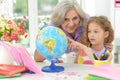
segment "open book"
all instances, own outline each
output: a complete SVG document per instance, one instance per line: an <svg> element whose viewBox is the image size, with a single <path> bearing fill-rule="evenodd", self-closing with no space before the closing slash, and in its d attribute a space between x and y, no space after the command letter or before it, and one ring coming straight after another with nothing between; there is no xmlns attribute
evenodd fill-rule
<svg viewBox="0 0 120 80"><path fill-rule="evenodd" d="M5 49L9 52L10 52L10 53L14 59L15 61L18 65L22 65L26 67L26 69L34 73L37 73L42 75L42 74L35 62L30 56L26 49L22 46L18 45L11 45L3 41L0 41L0 44L3 45Z"/></svg>
<svg viewBox="0 0 120 80"><path fill-rule="evenodd" d="M8 64L10 65L6 64L0 64L0 75L10 76L14 75L18 73L24 72L26 69L26 67L24 66L12 65Z"/></svg>

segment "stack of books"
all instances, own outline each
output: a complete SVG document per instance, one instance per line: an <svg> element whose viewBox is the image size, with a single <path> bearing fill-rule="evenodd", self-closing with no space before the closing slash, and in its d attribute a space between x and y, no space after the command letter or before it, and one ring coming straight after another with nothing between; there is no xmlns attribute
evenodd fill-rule
<svg viewBox="0 0 120 80"><path fill-rule="evenodd" d="M25 71L26 69L26 67L24 66L15 65L5 64L0 64L0 79L3 78L9 78L14 77L18 77L22 75L21 73Z"/></svg>
<svg viewBox="0 0 120 80"><path fill-rule="evenodd" d="M120 78L120 66L112 65L99 65L101 66L97 66L92 68L88 70L87 71L89 79L90 80L119 80Z"/></svg>

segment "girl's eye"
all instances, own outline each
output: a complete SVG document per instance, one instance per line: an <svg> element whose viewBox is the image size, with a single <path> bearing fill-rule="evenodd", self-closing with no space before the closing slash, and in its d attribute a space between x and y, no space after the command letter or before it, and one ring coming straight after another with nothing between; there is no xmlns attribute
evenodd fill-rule
<svg viewBox="0 0 120 80"><path fill-rule="evenodd" d="M91 31L88 31L89 34Z"/></svg>
<svg viewBox="0 0 120 80"><path fill-rule="evenodd" d="M95 33L98 33L98 31L95 31Z"/></svg>

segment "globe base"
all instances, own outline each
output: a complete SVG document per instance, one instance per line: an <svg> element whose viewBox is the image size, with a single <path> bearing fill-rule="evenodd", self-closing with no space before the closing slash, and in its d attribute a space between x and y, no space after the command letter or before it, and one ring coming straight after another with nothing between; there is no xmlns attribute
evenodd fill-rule
<svg viewBox="0 0 120 80"><path fill-rule="evenodd" d="M42 68L42 71L45 72L49 72L50 73L55 72L59 72L64 71L64 67L60 66L56 66L54 63L54 61L51 61L51 65L50 66L46 66Z"/></svg>
<svg viewBox="0 0 120 80"><path fill-rule="evenodd" d="M64 71L64 67L60 66L57 66L53 69L49 67L51 66L46 66L42 68L42 71L45 72L49 72L50 73L55 72L59 72Z"/></svg>

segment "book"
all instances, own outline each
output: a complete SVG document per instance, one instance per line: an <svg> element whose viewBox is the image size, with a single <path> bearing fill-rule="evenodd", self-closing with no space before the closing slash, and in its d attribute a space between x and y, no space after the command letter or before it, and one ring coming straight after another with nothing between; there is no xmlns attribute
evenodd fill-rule
<svg viewBox="0 0 120 80"><path fill-rule="evenodd" d="M15 60L18 64L22 64L22 65L26 66L27 69L32 72L37 73L42 75L41 71L40 70L33 59L31 58L29 54L26 50L26 49L22 47L12 46L12 50L11 53ZM16 53L17 53L17 54L16 55ZM23 54L24 54L24 55L23 56Z"/></svg>
<svg viewBox="0 0 120 80"><path fill-rule="evenodd" d="M109 79L112 80L119 80L120 78L120 66L112 65L99 65L101 66L94 67L90 69L87 70L87 73L90 75L96 76Z"/></svg>
<svg viewBox="0 0 120 80"><path fill-rule="evenodd" d="M89 75L89 80L109 80L109 79L97 76L91 75Z"/></svg>
<svg viewBox="0 0 120 80"><path fill-rule="evenodd" d="M8 64L0 64L0 75L9 76L15 75L15 74L23 72L27 69L26 68L25 66L14 65Z"/></svg>
<svg viewBox="0 0 120 80"><path fill-rule="evenodd" d="M22 74L20 73L16 73L18 74L15 74L11 76L0 75L0 79L9 78L13 78L22 76Z"/></svg>
<svg viewBox="0 0 120 80"><path fill-rule="evenodd" d="M0 43L3 45L6 50L8 50L9 53L10 51L10 53L14 59L15 61L18 65L22 65L26 67L26 69L30 71L31 72L39 74L43 75L42 74L42 73L38 67L35 62L31 57L25 48L19 45L14 46L16 45L10 45L4 42Z"/></svg>

